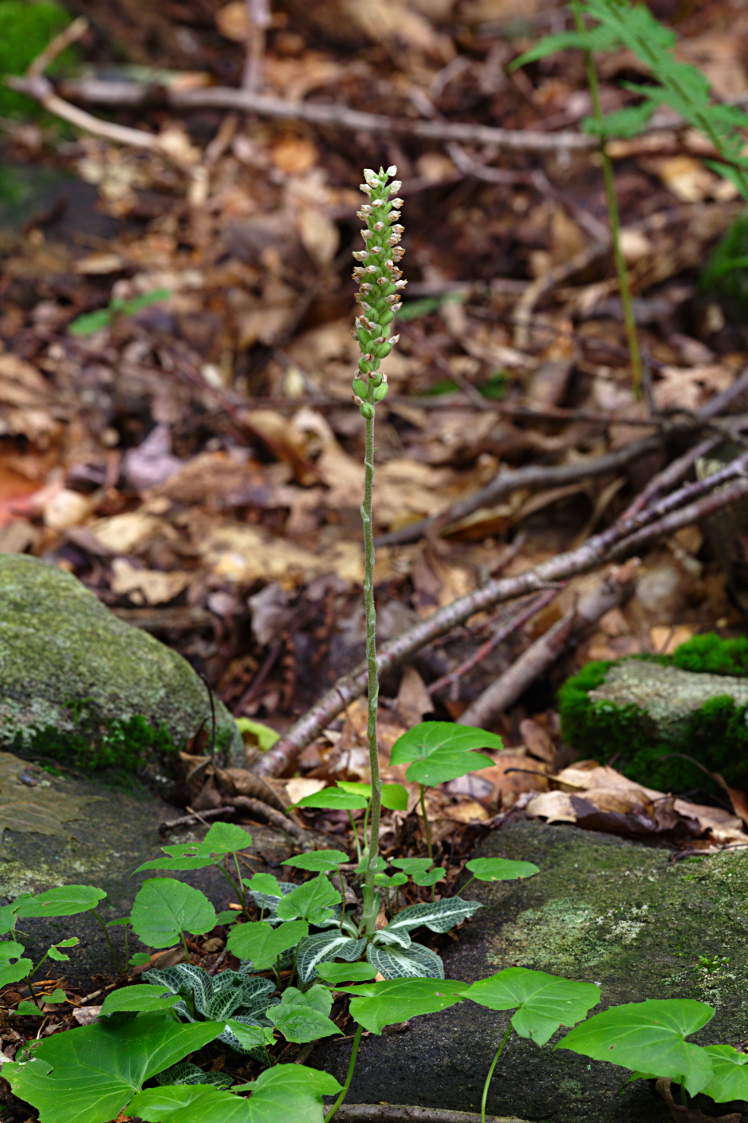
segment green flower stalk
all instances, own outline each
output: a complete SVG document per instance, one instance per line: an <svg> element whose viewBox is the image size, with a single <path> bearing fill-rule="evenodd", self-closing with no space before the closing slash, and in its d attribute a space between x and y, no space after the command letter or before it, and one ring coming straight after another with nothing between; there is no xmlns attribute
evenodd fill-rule
<svg viewBox="0 0 748 1123"><path fill-rule="evenodd" d="M357 213L363 224L362 235L366 248L353 254L358 263L353 275L359 286L357 298L361 310L355 321L355 334L361 353L357 374L352 383L353 394L365 423L364 494L361 510L363 532L364 576L363 586L366 633L366 655L368 678L368 710L367 733L372 792L367 842L364 856L363 913L364 931L370 935L375 930L379 899L375 886L381 807L381 790L377 738L377 719L379 686L376 653L376 613L374 593L374 572L375 554L372 516L374 475L374 430L376 406L388 394L387 378L379 367L399 338L390 334L395 316L400 307L399 293L406 283L398 266L405 252L399 243L404 228L398 223L403 202L397 195L402 183L394 179L396 166L377 172L366 168L361 189L368 198Z"/></svg>

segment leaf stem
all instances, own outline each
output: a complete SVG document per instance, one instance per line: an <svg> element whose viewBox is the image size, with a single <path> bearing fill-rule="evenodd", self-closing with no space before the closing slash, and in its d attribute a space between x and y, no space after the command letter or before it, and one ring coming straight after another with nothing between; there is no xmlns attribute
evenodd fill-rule
<svg viewBox="0 0 748 1123"><path fill-rule="evenodd" d="M433 863L434 859L433 854L433 839L425 802L425 785L419 782L419 802L424 829L424 832L427 844L427 850L430 861Z"/></svg>
<svg viewBox="0 0 748 1123"><path fill-rule="evenodd" d="M345 1080L341 1090L330 1110L324 1117L324 1123L330 1123L347 1094L353 1077L363 1031L363 1027L359 1024L356 1029L353 1039L349 1062Z"/></svg>
<svg viewBox="0 0 748 1123"><path fill-rule="evenodd" d="M486 1110L489 1088L497 1064L508 1041L512 1033L511 1021L501 1039L488 1070L484 1084L481 1102L481 1123L486 1123Z"/></svg>

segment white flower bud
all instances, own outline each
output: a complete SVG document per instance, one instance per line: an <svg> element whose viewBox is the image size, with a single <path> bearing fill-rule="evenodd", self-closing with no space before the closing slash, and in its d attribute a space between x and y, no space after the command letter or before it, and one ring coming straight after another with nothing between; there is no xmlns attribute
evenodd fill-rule
<svg viewBox="0 0 748 1123"><path fill-rule="evenodd" d="M395 176L397 173L397 165L390 165L387 169L385 174L389 178Z"/></svg>

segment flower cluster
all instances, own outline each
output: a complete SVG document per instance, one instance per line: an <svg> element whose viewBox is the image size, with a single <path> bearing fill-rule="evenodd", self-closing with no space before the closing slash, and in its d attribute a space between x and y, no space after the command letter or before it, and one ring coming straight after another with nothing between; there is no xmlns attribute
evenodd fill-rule
<svg viewBox="0 0 748 1123"><path fill-rule="evenodd" d="M387 356L399 337L388 334L396 313L400 307L399 292L406 284L398 265L405 252L399 243L404 228L398 222L404 201L396 196L402 185L398 180L387 183L397 172L396 166L390 166L386 171L380 167L378 174L368 168L364 172L365 183L360 188L370 199L356 213L364 225L362 232L365 249L352 254L359 264L352 275L359 283L357 299L362 311L355 321L356 335L361 352L357 376L353 382L354 397L364 417L371 417L376 403L384 398L387 392L387 378L379 369L380 361Z"/></svg>

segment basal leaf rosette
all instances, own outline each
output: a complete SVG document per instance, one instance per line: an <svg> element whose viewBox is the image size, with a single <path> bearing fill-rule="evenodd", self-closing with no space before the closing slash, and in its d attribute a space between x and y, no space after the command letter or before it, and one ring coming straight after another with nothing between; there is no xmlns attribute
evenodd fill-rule
<svg viewBox="0 0 748 1123"><path fill-rule="evenodd" d="M366 248L353 254L358 263L352 275L358 283L357 301L361 310L355 321L355 335L361 351L357 376L353 382L353 395L364 417L372 416L376 404L387 395L387 379L379 368L381 362L389 353L399 337L390 334L395 316L400 307L399 293L406 283L398 264L405 253L400 243L403 228L399 223L403 200L396 196L402 184L393 178L397 170L394 165L375 173L370 168L364 171L365 182L360 188L368 197L368 202L362 205L357 214L363 224L362 235Z"/></svg>

